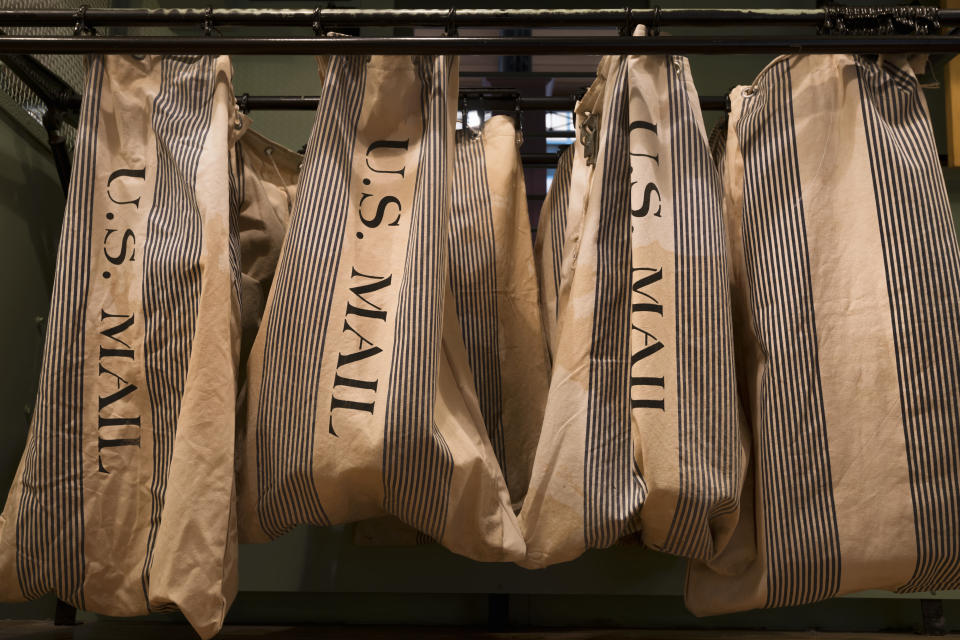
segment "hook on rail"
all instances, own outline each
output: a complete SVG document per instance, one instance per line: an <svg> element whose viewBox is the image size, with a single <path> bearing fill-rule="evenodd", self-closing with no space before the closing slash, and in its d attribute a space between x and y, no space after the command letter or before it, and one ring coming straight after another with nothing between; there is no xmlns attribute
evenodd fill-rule
<svg viewBox="0 0 960 640"><path fill-rule="evenodd" d="M75 16L74 36L87 35L97 35L96 29L86 23L86 15L89 8L89 4L81 4L76 11Z"/></svg>
<svg viewBox="0 0 960 640"><path fill-rule="evenodd" d="M628 6L624 8L624 22L619 29L619 35L624 36L631 36L636 25L636 22L633 16L632 7Z"/></svg>
<svg viewBox="0 0 960 640"><path fill-rule="evenodd" d="M458 28L456 22L456 7L451 7L445 19L444 28L444 37L457 37L459 34Z"/></svg>
<svg viewBox="0 0 960 640"><path fill-rule="evenodd" d="M222 35L219 30L215 25L214 20L213 6L209 5L205 7L201 24L202 31L205 36L211 36L215 30L219 35Z"/></svg>
<svg viewBox="0 0 960 640"><path fill-rule="evenodd" d="M653 18L650 27L648 31L648 35L653 36L659 36L661 32L662 9L660 5L658 4L653 6Z"/></svg>
<svg viewBox="0 0 960 640"><path fill-rule="evenodd" d="M323 23L322 12L322 8L318 5L314 10L313 16L312 29L315 36L322 36L326 35L327 31Z"/></svg>

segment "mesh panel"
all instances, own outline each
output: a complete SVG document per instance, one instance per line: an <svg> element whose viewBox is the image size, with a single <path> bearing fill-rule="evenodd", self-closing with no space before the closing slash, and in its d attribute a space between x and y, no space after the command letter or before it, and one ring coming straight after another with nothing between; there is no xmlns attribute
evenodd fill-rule
<svg viewBox="0 0 960 640"><path fill-rule="evenodd" d="M46 109L39 97L17 78L9 68L0 63L0 90L7 99L2 102L9 108L16 111L16 105L20 108L19 113L13 113L14 117L26 115L28 120L40 125ZM35 55L34 57L77 91L81 93L83 84L83 57L79 55ZM0 7L12 9L43 8L76 8L77 4L61 0L0 0ZM51 27L9 27L4 30L8 35L38 36L43 35L72 35L73 31L70 27L59 28ZM109 6L108 0L84 0L84 3L96 8L105 8ZM62 132L72 147L75 131L70 126L64 126Z"/></svg>

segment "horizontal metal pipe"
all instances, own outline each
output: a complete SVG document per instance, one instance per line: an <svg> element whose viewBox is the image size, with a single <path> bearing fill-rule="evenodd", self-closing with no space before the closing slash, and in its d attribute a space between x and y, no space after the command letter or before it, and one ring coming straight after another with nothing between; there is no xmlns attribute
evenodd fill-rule
<svg viewBox="0 0 960 640"><path fill-rule="evenodd" d="M462 27L520 27L623 26L627 23L669 26L819 26L825 17L823 9L663 9L644 9L630 9L629 19L625 9L457 9L452 17L453 24ZM449 9L375 9L321 8L320 21L324 28L374 26L423 26L444 27L451 23L451 14ZM206 9L106 9L90 8L84 13L87 26L167 26L202 25L208 17ZM209 15L216 26L284 27L312 26L316 18L315 9L213 9ZM0 9L0 26L73 26L76 21L76 9ZM960 23L960 10L941 9L939 13L941 23L948 26Z"/></svg>
<svg viewBox="0 0 960 640"><path fill-rule="evenodd" d="M508 54L514 55L653 54L738 54L914 53L960 53L960 36L937 36L750 37L746 36L658 37L541 37L337 38L258 38L157 36L149 37L111 36L101 37L39 36L0 36L0 53L69 54L89 53L192 54L262 54L419 55L434 54L473 55Z"/></svg>
<svg viewBox="0 0 960 640"><path fill-rule="evenodd" d="M559 154L557 153L523 153L521 156L521 160L524 167L554 167L558 164Z"/></svg>
<svg viewBox="0 0 960 640"><path fill-rule="evenodd" d="M251 110L275 110L279 111L296 110L311 111L317 108L319 96L241 96L236 97L238 103ZM573 109L576 103L575 97L560 97L519 98L520 111L535 111L544 110L569 111ZM509 111L517 107L517 101L510 99L484 98L482 106L487 109ZM701 110L726 110L726 96L700 96ZM60 106L64 108L79 110L82 98L75 93L66 98Z"/></svg>
<svg viewBox="0 0 960 640"><path fill-rule="evenodd" d="M572 97L557 96L553 97L527 98L522 97L517 100L505 98L475 96L461 92L461 97L468 97L473 101L480 100L484 108L500 110L509 110L517 106L523 111L550 110L572 110L575 105L576 99ZM319 96L238 96L237 100L253 110L316 110ZM700 107L705 110L726 110L726 96L700 96Z"/></svg>

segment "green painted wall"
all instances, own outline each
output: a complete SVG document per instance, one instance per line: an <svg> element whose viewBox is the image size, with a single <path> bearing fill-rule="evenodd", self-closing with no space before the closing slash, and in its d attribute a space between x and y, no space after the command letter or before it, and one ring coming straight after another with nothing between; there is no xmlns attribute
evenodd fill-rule
<svg viewBox="0 0 960 640"><path fill-rule="evenodd" d="M230 617L239 622L330 622L483 624L487 613L486 593L511 593L511 621L524 624L621 625L703 627L830 628L850 630L911 629L919 625L919 608L911 597L891 602L874 593L803 607L699 620L684 611L679 596L683 580L682 561L631 546L589 553L575 562L536 572L505 565L478 565L436 547L399 548L368 548L353 546L350 526L326 529L300 528L270 544L241 548L241 596ZM33 134L0 111L0 298L7 313L0 314L0 384L0 418L6 442L0 449L0 494L5 495L26 436L26 407L31 406L38 372L41 337L36 320L46 314L53 255L64 200L47 150ZM308 56L237 56L234 60L236 93L267 94L315 94L319 92L315 60ZM691 63L698 88L702 95L723 93L735 84L748 83L769 60L768 56L693 57ZM255 129L295 150L307 140L313 119L312 113L253 113ZM50 616L50 599L34 604L0 605L0 618ZM939 139L943 139L943 92L932 88L927 95ZM949 170L946 175L956 214L960 214L960 170ZM811 7L813 3L760 1L726 3L746 7ZM449 6L448 1L399 0L397 6ZM526 6L571 7L597 3L565 2L521 2ZM716 6L712 1L660 1L661 6ZM207 2L162 0L150 6L206 6ZM213 6L277 6L275 2L228 1ZM391 0L370 0L353 4L368 7L392 6ZM960 601L948 604L948 614L960 623ZM313 7L309 2L284 2L285 6ZM720 116L707 113L708 128Z"/></svg>

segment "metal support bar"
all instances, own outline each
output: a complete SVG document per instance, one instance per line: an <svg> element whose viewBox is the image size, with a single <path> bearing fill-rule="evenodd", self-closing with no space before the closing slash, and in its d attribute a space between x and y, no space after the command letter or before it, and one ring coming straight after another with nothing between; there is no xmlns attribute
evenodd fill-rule
<svg viewBox="0 0 960 640"><path fill-rule="evenodd" d="M75 100L79 110L80 97L73 88L65 82L43 64L31 56L20 54L0 55L0 60L32 91L41 99L48 109L65 108L68 102ZM59 114L74 127L77 123L76 113ZM0 39L6 36L0 30Z"/></svg>
<svg viewBox="0 0 960 640"><path fill-rule="evenodd" d="M518 106L522 111L569 111L574 108L576 100L570 96L557 96L534 98L510 98L494 95L479 97L469 90L460 91L460 98L481 102L480 109L512 111ZM242 95L237 97L238 104L249 110L316 110L320 96L260 96ZM700 96L701 109L727 111L726 96ZM80 96L76 95L65 106L78 109L80 104Z"/></svg>
<svg viewBox="0 0 960 640"><path fill-rule="evenodd" d="M462 90L460 94L461 99L480 100L483 109L511 111L518 107L524 111L570 111L575 107L576 99L571 96L553 96L533 98L524 98L506 97L506 91L502 95L493 92L481 94L474 90ZM235 97L244 110L254 111L259 110L275 110L279 111L292 110L316 110L320 96L253 96L245 94ZM706 110L727 111L727 96L700 96L701 109ZM79 110L82 97L71 89L70 95L56 105L61 108L70 110L75 112ZM516 91L510 90L509 96L515 95Z"/></svg>
<svg viewBox="0 0 960 640"><path fill-rule="evenodd" d="M620 9L456 9L457 28L472 27L618 27L641 24L663 27L683 26L710 27L724 26L775 27L792 26L821 27L828 15L823 8L793 10L767 9L653 8L649 9L630 8ZM84 16L85 24L91 27L112 26L173 26L201 25L211 19L217 26L272 27L314 27L317 9L158 9L88 8ZM450 9L374 9L322 8L323 28L376 26L447 27L450 15ZM72 9L49 9L0 9L0 26L23 26L72 27L76 21L76 11ZM960 10L941 9L936 15L944 26L960 25ZM902 12L910 7L894 7Z"/></svg>
<svg viewBox="0 0 960 640"><path fill-rule="evenodd" d="M559 157L559 153L523 153L521 156L521 161L524 168L556 168Z"/></svg>
<svg viewBox="0 0 960 640"><path fill-rule="evenodd" d="M692 37L682 36L641 38L625 37L403 37L391 38L369 37L331 38L234 37L120 36L89 37L49 36L0 36L0 54L19 53L72 54L91 53L187 54L358 55L378 54L389 55L445 54L456 55L594 55L607 54L634 55L695 54L825 54L829 53L878 54L909 53L960 53L960 36L836 36L802 37L712 36Z"/></svg>
<svg viewBox="0 0 960 640"><path fill-rule="evenodd" d="M58 599L57 598L54 619L54 626L73 626L77 624L76 619L76 608L69 604Z"/></svg>
<svg viewBox="0 0 960 640"><path fill-rule="evenodd" d="M928 636L941 636L946 635L946 623L943 606L943 601L939 599L924 599L920 600L922 619L922 634Z"/></svg>
<svg viewBox="0 0 960 640"><path fill-rule="evenodd" d="M506 630L509 625L509 595L497 593L488 595L488 630L494 632L501 632Z"/></svg>

